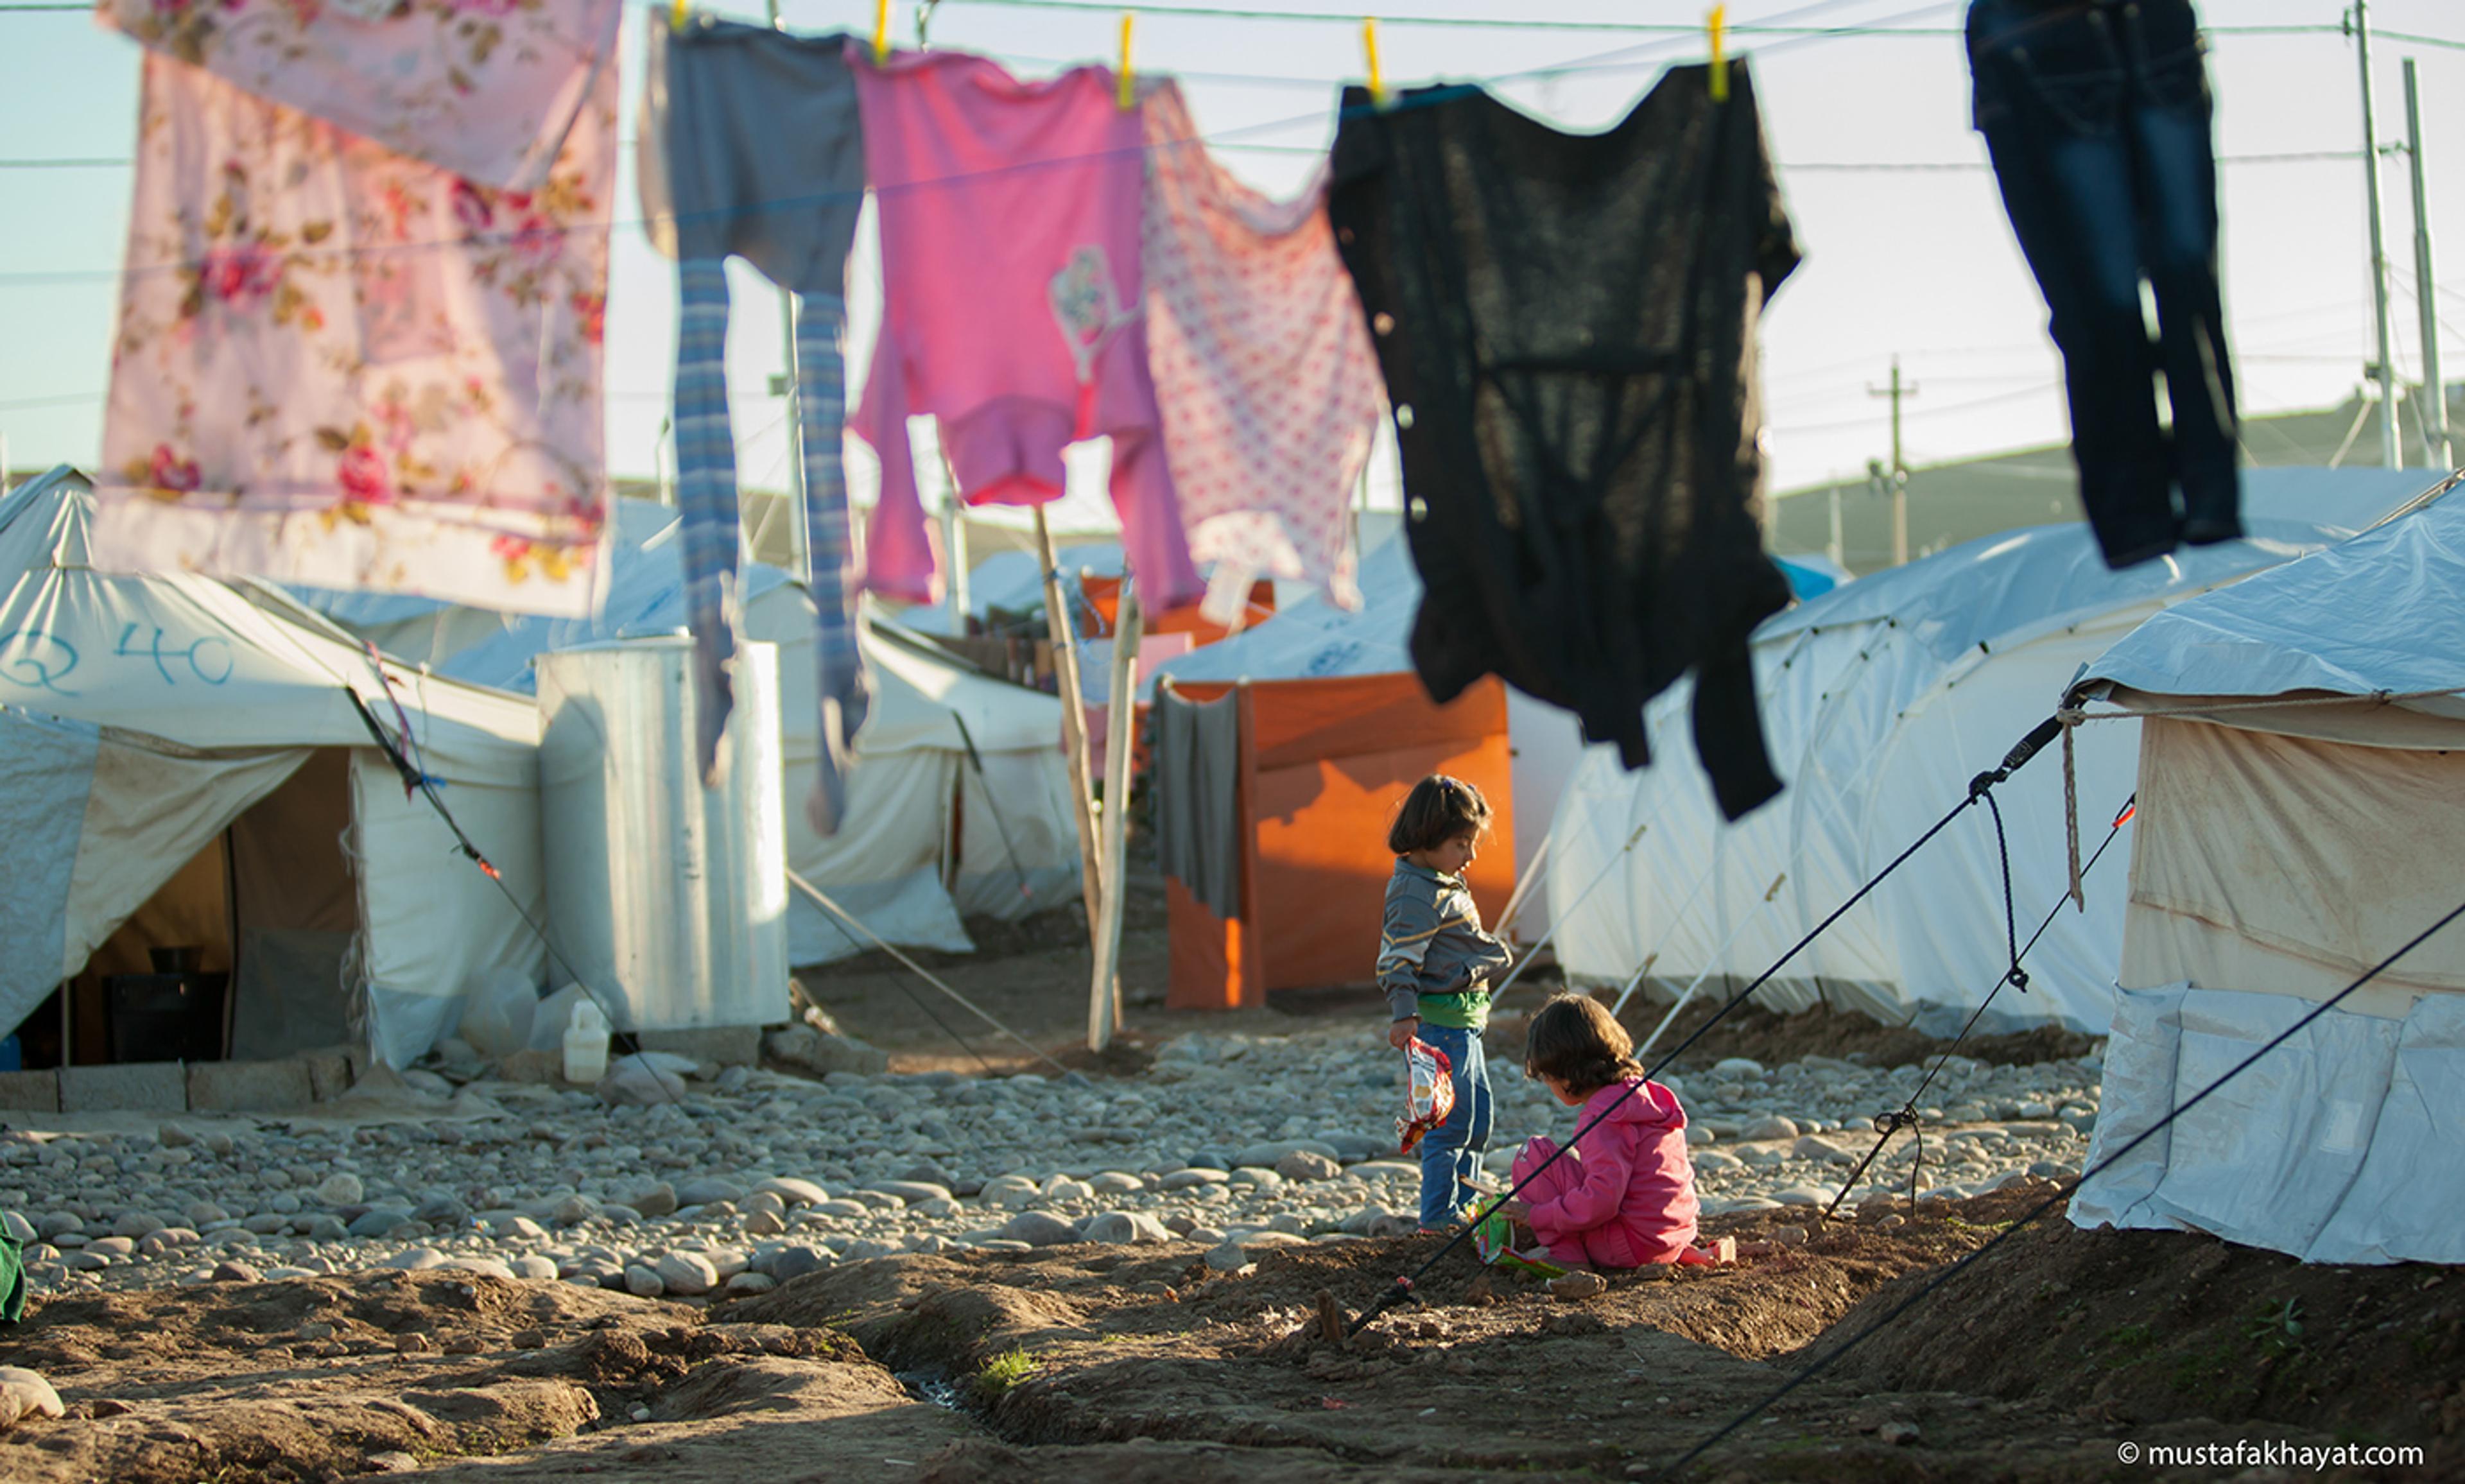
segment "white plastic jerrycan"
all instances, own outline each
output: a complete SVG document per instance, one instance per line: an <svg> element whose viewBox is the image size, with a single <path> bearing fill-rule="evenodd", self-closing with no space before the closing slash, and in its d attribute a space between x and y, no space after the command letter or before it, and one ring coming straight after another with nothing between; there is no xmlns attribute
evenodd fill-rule
<svg viewBox="0 0 2465 1484"><path fill-rule="evenodd" d="M588 998L577 999L563 1042L563 1074L567 1082L585 1086L594 1085L606 1074L610 1057L610 1026L600 1008Z"/></svg>

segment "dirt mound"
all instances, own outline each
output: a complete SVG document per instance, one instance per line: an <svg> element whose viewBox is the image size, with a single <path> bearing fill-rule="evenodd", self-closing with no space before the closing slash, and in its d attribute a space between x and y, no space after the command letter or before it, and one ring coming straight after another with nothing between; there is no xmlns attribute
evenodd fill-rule
<svg viewBox="0 0 2465 1484"><path fill-rule="evenodd" d="M954 1444L925 1461L917 1476L921 1484L1016 1484L1029 1479L1065 1479L1086 1484L1305 1484L1361 1478L1361 1469L1330 1454L1303 1448L1281 1448L1270 1452L1139 1438L1118 1445L1017 1449L984 1439ZM1447 1469L1379 1470L1380 1484L1452 1484L1462 1476Z"/></svg>
<svg viewBox="0 0 2465 1484"><path fill-rule="evenodd" d="M2076 1229L2056 1209L1992 1251L1841 1363L1844 1376L1881 1387L1959 1388L1998 1397L2031 1397L2124 1425L2194 1417L2261 1419L2364 1439L2433 1445L2433 1477L2465 1465L2465 1274L2422 1265L2371 1268L2318 1266L2196 1233ZM1903 1297L1908 1284L1894 1284L1875 1293L1850 1316L1850 1333Z"/></svg>
<svg viewBox="0 0 2465 1484"><path fill-rule="evenodd" d="M1884 1026L1861 1014L1817 1006L1792 1014L1773 1013L1749 1001L1729 1013L1676 1063L1679 1070L1699 1070L1725 1057L1743 1056L1772 1066L1816 1054L1884 1068L1913 1063L1952 1049L1952 1040L1928 1036L1909 1028ZM1971 1036L1957 1045L1960 1055L1997 1065L2032 1065L2084 1056L2099 1045L2096 1039L2050 1026L2039 1026L2020 1033ZM1530 1015L1540 1008L1538 996L1493 1019L1489 1041L1494 1052L1520 1058ZM1705 991L1682 1012L1655 1045L1654 1058L1707 1024L1727 997ZM1639 1040L1668 1012L1665 1004L1647 1004L1638 997L1628 1008L1621 1021Z"/></svg>
<svg viewBox="0 0 2465 1484"><path fill-rule="evenodd" d="M897 1406L911 1401L904 1388L877 1366L851 1365L766 1356L749 1360L717 1360L700 1366L659 1397L653 1406L655 1419L665 1422L723 1418L752 1412L798 1413L805 1408L814 1386L830 1386L842 1404L868 1397L878 1405Z"/></svg>
<svg viewBox="0 0 2465 1484"><path fill-rule="evenodd" d="M1357 1336L1328 1336L1321 1304L1348 1319L1439 1251L1439 1238L1338 1242L1268 1250L1239 1274L1212 1273L1194 1244L922 1255L852 1263L708 1309L558 1286L425 1273L99 1296L46 1304L0 1359L49 1370L71 1414L0 1434L0 1476L12 1480L309 1480L363 1474L381 1451L433 1461L422 1476L466 1484L656 1474L665 1484L737 1484L760 1476L1183 1484L1314 1484L1336 1479L1428 1481L1500 1473L1561 1479L1641 1476L1682 1457L1928 1274L1986 1244L2051 1191L2041 1184L1966 1201L1873 1207L1826 1226L1805 1207L1714 1218L1710 1229L1770 1245L1730 1268L1609 1274L1602 1293L1577 1303L1452 1252ZM2316 1270L2193 1236L2027 1228L1866 1345L1710 1448L1694 1477L1718 1481L1968 1479L2063 1484L2113 1477L2119 1444L2379 1441L2430 1446L2432 1478L2465 1466L2465 1290L2444 1270Z"/></svg>
<svg viewBox="0 0 2465 1484"><path fill-rule="evenodd" d="M732 1322L826 1326L844 1331L871 1356L895 1369L964 1374L974 1371L988 1352L1066 1333L1090 1334L1083 1310L1057 1291L1085 1285L1121 1261L1114 1250L1069 1250L1095 1253L1076 1260L966 1262L941 1258L877 1260L825 1270L728 1307L724 1314Z"/></svg>
<svg viewBox="0 0 2465 1484"><path fill-rule="evenodd" d="M108 1294L45 1300L0 1345L0 1362L36 1368L57 1386L71 1413L65 1421L0 1435L0 1477L15 1480L191 1481L201 1477L288 1480L364 1473L372 1454L404 1451L418 1456L498 1453L577 1432L686 1368L676 1308L567 1284L515 1283L474 1274L433 1271Z"/></svg>

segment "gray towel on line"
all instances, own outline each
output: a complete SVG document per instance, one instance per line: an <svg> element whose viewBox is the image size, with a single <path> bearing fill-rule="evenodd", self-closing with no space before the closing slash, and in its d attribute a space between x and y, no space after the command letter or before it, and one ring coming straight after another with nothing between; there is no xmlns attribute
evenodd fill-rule
<svg viewBox="0 0 2465 1484"><path fill-rule="evenodd" d="M1182 699L1167 684L1155 692L1157 837L1161 868L1219 918L1232 919L1241 912L1236 778L1238 764L1238 718L1235 696L1228 695L1214 702L1197 703Z"/></svg>

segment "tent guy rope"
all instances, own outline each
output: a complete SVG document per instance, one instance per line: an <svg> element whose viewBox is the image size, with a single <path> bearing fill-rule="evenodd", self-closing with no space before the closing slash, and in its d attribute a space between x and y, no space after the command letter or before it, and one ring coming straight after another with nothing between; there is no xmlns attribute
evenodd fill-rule
<svg viewBox="0 0 2465 1484"><path fill-rule="evenodd" d="M944 995L952 999L1069 1079L1082 1076L1065 1066L918 963L914 958L881 938L799 874L789 870L786 875L789 883L830 913L854 927L875 944Z"/></svg>
<svg viewBox="0 0 2465 1484"><path fill-rule="evenodd" d="M1579 1144L1584 1136L1614 1114L1635 1091L1657 1077L1663 1070L1776 975L1786 965L1958 818L2037 754L2060 730L2059 720L2049 716L2013 745L1997 767L1974 776L1965 796L1718 1010L1649 1069L1643 1079L1627 1085L1627 1090L1482 1211L1483 1216L1518 1194ZM1347 1336L1356 1334L1388 1307L1410 1296L1417 1281L1466 1241L1477 1225L1477 1221L1462 1228L1410 1275L1401 1275L1344 1328Z"/></svg>
<svg viewBox="0 0 2465 1484"><path fill-rule="evenodd" d="M2465 915L2465 901L2459 903L2327 999L2319 1004L2159 1119L2030 1209L1975 1250L1957 1260L1877 1318L1808 1365L1660 1471L1660 1477L1675 1478L1714 1446L1836 1362L2071 1196L2089 1180L2116 1164L2382 973L2426 941Z"/></svg>

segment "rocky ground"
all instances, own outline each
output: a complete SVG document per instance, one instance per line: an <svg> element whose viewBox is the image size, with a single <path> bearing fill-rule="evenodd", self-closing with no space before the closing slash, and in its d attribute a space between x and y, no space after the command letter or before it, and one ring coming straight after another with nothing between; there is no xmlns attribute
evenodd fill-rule
<svg viewBox="0 0 2465 1484"><path fill-rule="evenodd" d="M935 968L1077 1072L984 1034L963 1047L884 964L854 963L807 985L851 1030L890 1053L883 1073L697 1068L639 1103L497 1075L462 1051L288 1118L57 1118L0 1132L0 1218L29 1241L33 1295L26 1323L0 1329L0 1479L180 1484L407 1475L472 1484L597 1476L737 1484L745 1479L1232 1484L1653 1477L1850 1340L1872 1338L1704 1451L1684 1477L1727 1481L2439 1478L2465 1467L2465 1296L2440 1269L2322 1269L2183 1233L2077 1231L2048 1203L2078 1162L2098 1103L2098 1047L2050 1030L1943 1046L1846 1015L1732 1015L1677 1063L1711 1233L1739 1236L1750 1254L1734 1267L1612 1275L1598 1294L1558 1296L1411 1232L1417 1170L1388 1156L1401 1095L1371 1000L1335 992L1214 1016L1163 1010L1161 910L1132 924L1130 1033L1101 1059L1064 1052L1083 1009L1084 954L1033 937ZM1529 993L1493 1027L1497 1171L1524 1136L1566 1132L1571 1116L1516 1072ZM2421 1448L2405 1463L2158 1468L2120 1450L2238 1443ZM1917 1097L1925 1143L1899 1133L1833 1220L1823 1208L1875 1140L1870 1120ZM1414 1296L1345 1340L1325 1330L1435 1257Z"/></svg>
<svg viewBox="0 0 2465 1484"><path fill-rule="evenodd" d="M34 1484L327 1481L378 1473L481 1484L598 1476L691 1484L911 1478L940 1484L1318 1484L1321 1481L1654 1478L2052 1193L2027 1180L1986 1197L1921 1203L1912 1219L1895 1199L1828 1225L1784 1210L1718 1215L1713 1229L1775 1243L1773 1253L1728 1268L1622 1274L1580 1303L1449 1256L1398 1306L1347 1340L1328 1337L1321 1312L1354 1313L1439 1245L1422 1236L1286 1246L1219 1272L1198 1243L961 1251L840 1262L755 1296L677 1300L462 1272L380 1272L48 1297L0 1342L0 1358L56 1380L52 1406L0 1434L0 1477ZM2457 1476L2463 1296L2422 1269L2322 1270L2172 1232L2077 1232L2056 1214L1993 1250L1865 1347L1708 1447L1682 1477L1731 1484L1787 1480L2422 1479ZM2396 1467L2123 1467L2123 1450L2239 1443L2310 1449L2393 1445L2423 1450Z"/></svg>
<svg viewBox="0 0 2465 1484"><path fill-rule="evenodd" d="M833 1074L820 1080L746 1068L682 1081L675 1098L614 1108L581 1090L475 1079L447 1098L404 1093L356 1118L344 1104L298 1120L185 1118L140 1130L0 1135L0 1217L23 1239L36 1294L452 1266L506 1278L555 1278L649 1296L753 1292L829 1264L903 1252L1013 1251L1083 1240L1117 1245L1195 1241L1233 1267L1268 1245L1405 1234L1415 1228L1417 1167L1389 1157L1400 1098L1393 1058L1344 1021L1279 1035L1189 1033L1164 1043L1143 1075ZM1815 1056L1771 1067L1731 1056L1673 1080L1692 1112L1695 1159L1707 1213L1828 1204L1874 1141L1871 1115L1905 1102L1921 1072ZM1951 1059L1928 1092L1923 1165L1913 1135L1898 1134L1865 1175L1856 1199L1885 1189L1963 1198L2021 1177L2075 1173L2098 1099L2094 1058L2020 1067ZM1571 1113L1502 1063L1490 1165L1498 1175L1525 1136L1566 1132Z"/></svg>

